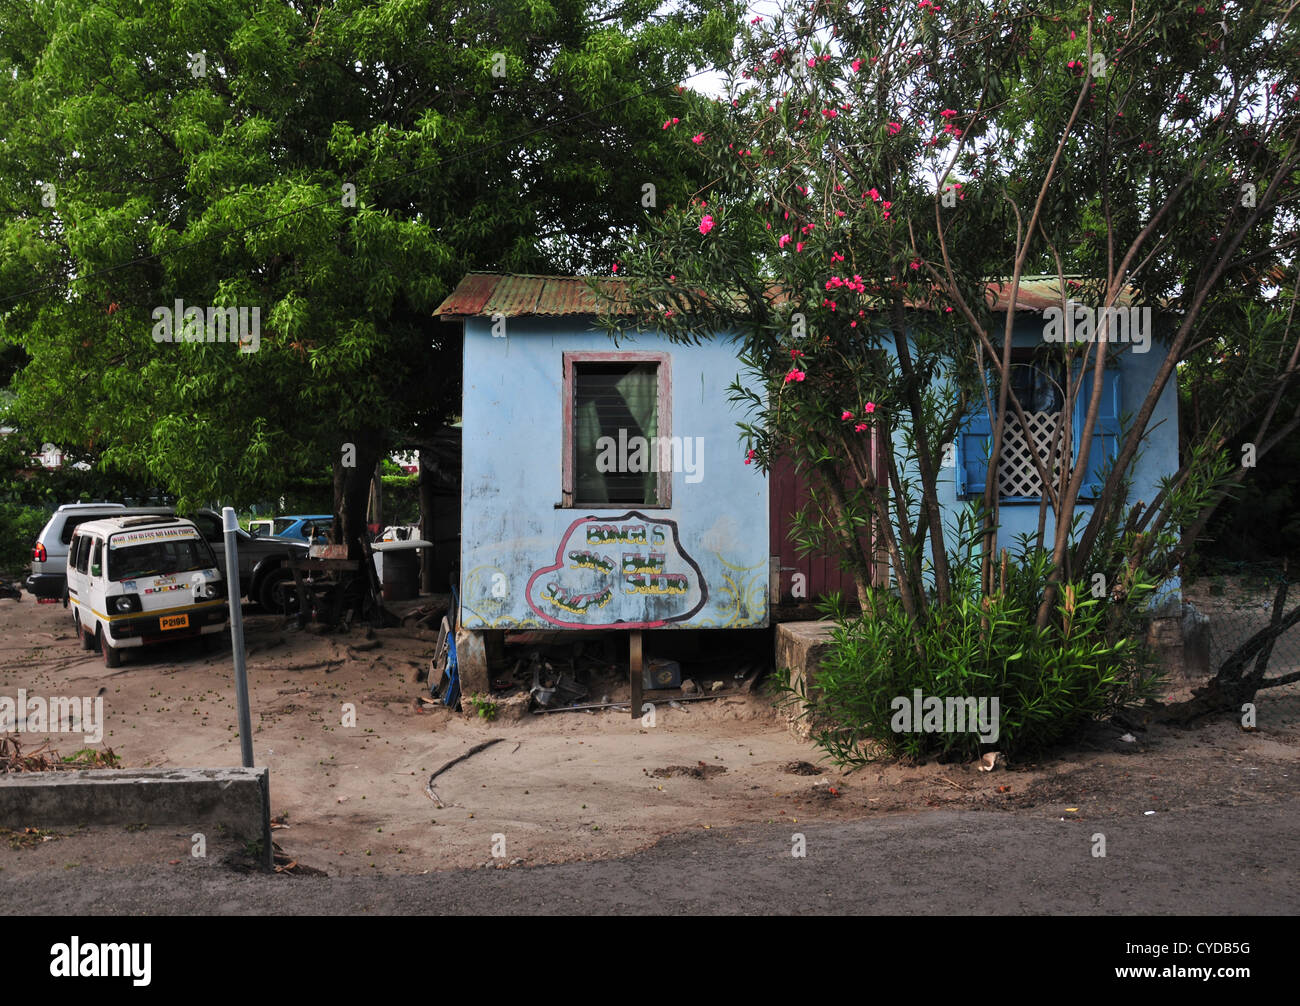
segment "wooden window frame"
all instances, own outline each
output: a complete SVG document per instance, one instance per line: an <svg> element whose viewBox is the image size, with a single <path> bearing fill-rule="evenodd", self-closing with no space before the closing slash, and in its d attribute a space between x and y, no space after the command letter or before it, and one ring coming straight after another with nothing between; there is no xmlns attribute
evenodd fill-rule
<svg viewBox="0 0 1300 1006"><path fill-rule="evenodd" d="M653 363L657 365L656 416L656 437L672 438L671 354L664 352L626 351L574 351L563 353L562 412L563 422L562 471L562 499L556 509L671 509L673 471L658 471L656 482L657 502L640 504L634 507L627 504L592 504L575 502L575 481L574 464L575 440L574 422L575 366L588 363Z"/></svg>

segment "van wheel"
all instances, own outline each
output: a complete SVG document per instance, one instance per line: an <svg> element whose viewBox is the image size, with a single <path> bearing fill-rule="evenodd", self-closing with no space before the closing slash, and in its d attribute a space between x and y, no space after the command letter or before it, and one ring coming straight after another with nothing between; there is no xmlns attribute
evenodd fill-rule
<svg viewBox="0 0 1300 1006"><path fill-rule="evenodd" d="M88 632L85 627L81 622L78 613L74 611L74 620L80 644L82 650L91 651L95 649L96 641L94 635Z"/></svg>
<svg viewBox="0 0 1300 1006"><path fill-rule="evenodd" d="M120 666L122 657L121 652L117 649L110 646L107 642L106 635L101 627L98 634L99 638L101 651L106 667L111 668L116 668Z"/></svg>

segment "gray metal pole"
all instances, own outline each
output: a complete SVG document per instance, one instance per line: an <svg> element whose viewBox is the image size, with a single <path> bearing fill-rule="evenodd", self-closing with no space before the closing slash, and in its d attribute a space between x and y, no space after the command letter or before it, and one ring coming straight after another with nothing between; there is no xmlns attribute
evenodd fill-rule
<svg viewBox="0 0 1300 1006"><path fill-rule="evenodd" d="M230 611L232 647L234 662L235 685L242 763L244 767L254 768L254 761L251 735L252 731L248 692L240 592L240 581L236 541L237 517L233 507L223 507L222 511L227 585Z"/></svg>

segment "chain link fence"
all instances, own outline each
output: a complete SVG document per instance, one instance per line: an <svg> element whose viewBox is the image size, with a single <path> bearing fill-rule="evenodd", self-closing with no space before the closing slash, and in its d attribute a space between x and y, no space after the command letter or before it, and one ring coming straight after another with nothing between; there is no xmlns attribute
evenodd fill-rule
<svg viewBox="0 0 1300 1006"><path fill-rule="evenodd" d="M1279 617L1284 617L1300 605L1300 565L1290 569L1280 563L1218 561L1205 565L1184 582L1184 597L1209 619L1207 627L1210 673L1217 673L1227 659L1243 645L1271 624L1279 587L1285 584L1288 590ZM1266 677L1271 678L1300 669L1300 622L1293 625L1275 639L1268 657ZM1257 657L1252 656L1245 666L1252 670Z"/></svg>

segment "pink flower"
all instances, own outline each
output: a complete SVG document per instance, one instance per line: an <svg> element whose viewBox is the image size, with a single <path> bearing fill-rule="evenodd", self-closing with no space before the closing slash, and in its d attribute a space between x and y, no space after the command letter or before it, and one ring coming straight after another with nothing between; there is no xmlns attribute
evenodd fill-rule
<svg viewBox="0 0 1300 1006"><path fill-rule="evenodd" d="M665 130L669 129L671 126L677 124L680 120L677 118L671 118L665 122L662 128Z"/></svg>
<svg viewBox="0 0 1300 1006"><path fill-rule="evenodd" d="M917 260L913 260L910 264L911 269L915 270L919 270L921 264L919 259Z"/></svg>
<svg viewBox="0 0 1300 1006"><path fill-rule="evenodd" d="M802 382L806 376L805 372L793 369L786 374L784 383L788 383L792 381L798 382Z"/></svg>
<svg viewBox="0 0 1300 1006"><path fill-rule="evenodd" d="M674 312L670 309L664 312L664 317L669 318L673 316Z"/></svg>
<svg viewBox="0 0 1300 1006"><path fill-rule="evenodd" d="M850 64L852 69L855 73L860 71L862 63L861 59L856 59Z"/></svg>
<svg viewBox="0 0 1300 1006"><path fill-rule="evenodd" d="M860 432L864 431L868 428L866 424L862 423L854 425L855 432Z"/></svg>
<svg viewBox="0 0 1300 1006"><path fill-rule="evenodd" d="M958 114L955 110L949 109L945 109L940 113L943 118L949 118L954 117Z"/></svg>
<svg viewBox="0 0 1300 1006"><path fill-rule="evenodd" d="M849 420L854 418L854 414L848 410L843 410L841 417L842 420Z"/></svg>
<svg viewBox="0 0 1300 1006"><path fill-rule="evenodd" d="M815 57L810 57L807 62L807 66L810 68L814 68L817 61Z"/></svg>
<svg viewBox="0 0 1300 1006"><path fill-rule="evenodd" d="M870 414L874 412L876 407L875 402L868 402L865 406L864 411L866 414Z"/></svg>
<svg viewBox="0 0 1300 1006"><path fill-rule="evenodd" d="M784 248L786 244L791 241L791 235L785 234L779 238L778 243L779 248Z"/></svg>
<svg viewBox="0 0 1300 1006"><path fill-rule="evenodd" d="M612 264L612 270L614 274L617 274L618 270L619 267L617 263Z"/></svg>
<svg viewBox="0 0 1300 1006"><path fill-rule="evenodd" d="M692 142L698 145L703 143L706 138L705 134L701 133L696 135L692 138Z"/></svg>
<svg viewBox="0 0 1300 1006"><path fill-rule="evenodd" d="M754 449L749 449L747 452L744 463L747 465L751 464L756 452Z"/></svg>
<svg viewBox="0 0 1300 1006"><path fill-rule="evenodd" d="M714 228L714 221L711 215L705 215L702 219L698 229L702 235L706 235Z"/></svg>
<svg viewBox="0 0 1300 1006"><path fill-rule="evenodd" d="M901 123L892 121L888 123L888 131L890 135L894 135L901 131L902 125Z"/></svg>
<svg viewBox="0 0 1300 1006"><path fill-rule="evenodd" d="M804 246L804 242L796 242L796 252L798 253L802 252Z"/></svg>
<svg viewBox="0 0 1300 1006"><path fill-rule="evenodd" d="M880 201L881 199L880 195L877 188L872 187L867 194L871 197L873 201Z"/></svg>

